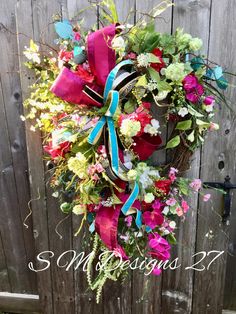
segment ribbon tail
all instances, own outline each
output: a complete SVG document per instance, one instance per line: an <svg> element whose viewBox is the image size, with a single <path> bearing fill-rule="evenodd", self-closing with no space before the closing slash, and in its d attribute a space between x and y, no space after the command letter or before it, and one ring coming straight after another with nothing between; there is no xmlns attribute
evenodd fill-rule
<svg viewBox="0 0 236 314"><path fill-rule="evenodd" d="M111 157L111 167L115 174L118 175L119 167L119 160L118 145L116 132L113 119L111 117L107 117L108 130L109 134L109 149Z"/></svg>
<svg viewBox="0 0 236 314"><path fill-rule="evenodd" d="M121 210L124 215L126 215L126 214L130 208L131 207L138 196L139 192L139 187L137 182L135 182L134 187L131 193L131 194L123 206L122 206Z"/></svg>
<svg viewBox="0 0 236 314"><path fill-rule="evenodd" d="M102 117L97 123L89 135L87 142L91 144L91 145L95 145L98 141L102 133L104 127L106 123L106 118L104 117Z"/></svg>

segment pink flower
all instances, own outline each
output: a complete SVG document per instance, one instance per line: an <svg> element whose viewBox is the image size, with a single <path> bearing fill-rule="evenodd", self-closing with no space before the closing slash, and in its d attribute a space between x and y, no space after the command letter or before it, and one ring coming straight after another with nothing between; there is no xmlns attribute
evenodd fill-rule
<svg viewBox="0 0 236 314"><path fill-rule="evenodd" d="M53 147L52 142L51 140L48 144L48 145L43 146L44 150L49 154L50 154L52 159L55 159L59 157L63 157L64 158L66 153L70 151L70 142L68 141L61 143L56 146L54 146Z"/></svg>
<svg viewBox="0 0 236 314"><path fill-rule="evenodd" d="M171 181L174 182L176 179L176 174L178 173L178 169L177 169L173 167L171 167L168 175Z"/></svg>
<svg viewBox="0 0 236 314"><path fill-rule="evenodd" d="M152 272L153 275L157 276L161 275L162 271L159 267L155 267Z"/></svg>
<svg viewBox="0 0 236 314"><path fill-rule="evenodd" d="M192 91L187 93L186 95L186 99L193 103L197 103L204 92L204 89L202 85L200 84L198 84L196 88Z"/></svg>
<svg viewBox="0 0 236 314"><path fill-rule="evenodd" d="M187 202L184 200L182 200L181 205L182 208L185 214L189 209L189 206Z"/></svg>
<svg viewBox="0 0 236 314"><path fill-rule="evenodd" d="M205 194L203 197L203 201L206 202L211 198L211 194Z"/></svg>
<svg viewBox="0 0 236 314"><path fill-rule="evenodd" d="M190 183L190 187L195 191L198 192L199 188L200 189L202 185L202 183L200 179L196 179L194 180Z"/></svg>
<svg viewBox="0 0 236 314"><path fill-rule="evenodd" d="M151 227L149 228L154 229L157 225L161 225L163 223L164 219L163 215L162 214L160 209L155 209L151 212L152 211L145 211L143 214L143 220L145 225Z"/></svg>
<svg viewBox="0 0 236 314"><path fill-rule="evenodd" d="M196 76L192 74L190 74L186 76L183 81L183 86L186 92L190 92L194 90L197 86L198 84L198 80Z"/></svg>
<svg viewBox="0 0 236 314"><path fill-rule="evenodd" d="M137 54L133 52L131 52L127 55L127 59L131 59L134 60L137 58Z"/></svg>
<svg viewBox="0 0 236 314"><path fill-rule="evenodd" d="M95 166L97 172L100 173L104 171L104 170L103 166L99 163L98 162Z"/></svg>
<svg viewBox="0 0 236 314"><path fill-rule="evenodd" d="M105 145L100 145L97 150L97 152L103 156L105 159L107 157Z"/></svg>
<svg viewBox="0 0 236 314"><path fill-rule="evenodd" d="M177 207L176 210L176 212L179 217L183 215L184 213L182 208L181 207Z"/></svg>
<svg viewBox="0 0 236 314"><path fill-rule="evenodd" d="M166 201L166 205L170 206L174 206L176 204L176 200L173 198L171 198Z"/></svg>
<svg viewBox="0 0 236 314"><path fill-rule="evenodd" d="M215 101L214 96L208 96L204 98L203 103L206 105L213 105L214 101Z"/></svg>
<svg viewBox="0 0 236 314"><path fill-rule="evenodd" d="M153 257L155 257L159 259L164 261L169 259L170 257L170 248L171 248L168 242L162 237L157 233L155 232L148 235L148 241L149 246L152 250L152 251L148 253Z"/></svg>
<svg viewBox="0 0 236 314"><path fill-rule="evenodd" d="M125 220L127 227L130 227L132 223L133 217L130 215L126 217Z"/></svg>

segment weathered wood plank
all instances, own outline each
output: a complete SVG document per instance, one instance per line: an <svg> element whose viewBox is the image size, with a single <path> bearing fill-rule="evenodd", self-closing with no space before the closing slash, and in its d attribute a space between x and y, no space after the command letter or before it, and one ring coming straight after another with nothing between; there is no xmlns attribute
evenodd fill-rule
<svg viewBox="0 0 236 314"><path fill-rule="evenodd" d="M47 208L49 240L50 248L56 256L58 256L71 248L71 226L69 220L63 222L60 226L60 231L62 238L59 237L55 230L57 224L65 217L60 211L59 205L52 196L52 190L50 189L48 184L46 188L46 202ZM56 0L50 1L43 0L39 1L32 2L34 33L34 38L43 43L52 46L56 35L53 24L53 15L62 13L62 1ZM74 313L74 291L73 274L72 270L67 272L63 269L58 267L54 261L51 265L52 277L53 307L54 313ZM48 182L50 176L46 176L45 180Z"/></svg>
<svg viewBox="0 0 236 314"><path fill-rule="evenodd" d="M178 221L176 236L178 243L172 250L171 260L178 258L181 267L173 271L169 270L164 272L162 290L162 313L172 312L191 313L192 307L193 274L193 270L185 270L186 267L192 264L192 256L195 252L196 230L198 199L197 194L188 200L190 208L185 221ZM212 1L199 1L197 2L176 0L173 12L173 23L172 28L174 32L177 27L182 27L185 32L191 33L192 36L198 36L202 38L205 45L204 49L207 53L209 31L210 3ZM190 178L199 178L200 160L200 149L191 157L191 167L184 175Z"/></svg>
<svg viewBox="0 0 236 314"><path fill-rule="evenodd" d="M29 169L29 175L31 186L31 197L32 201L31 204L32 212L36 254L49 249L48 228L48 217L46 205L46 199L44 177L44 165L42 159L42 151L41 134L37 131L34 133L30 131L30 125L29 121L26 121L26 134ZM37 33L36 27L33 25L38 22L36 16L33 22L33 14L30 0L19 0L16 7L17 21L18 41L21 81L21 86L23 99L26 99L29 94L29 87L35 80L33 73L25 68L23 64L26 60L23 56L22 52L25 46L29 46L29 39L34 37L34 28ZM38 287L42 309L43 313L53 313L52 298L51 275L50 269L37 273ZM38 39L39 35L35 34L35 38Z"/></svg>
<svg viewBox="0 0 236 314"><path fill-rule="evenodd" d="M22 239L22 247L15 250L8 249L8 253L14 257L14 251L21 250L21 261L17 258L15 261L15 268L22 267L20 273L25 276L25 280L21 280L21 282L16 282L15 274L12 283L13 291L20 292L26 291L31 292L37 292L35 274L29 272L27 268L27 263L34 255L34 251L32 225L29 218L29 229L23 228L23 221L28 213L28 208L27 204L30 198L29 189L29 184L27 174L27 167L26 149L24 125L19 117L22 112L22 107L20 85L18 69L19 69L17 54L17 40L14 34L16 30L15 19L15 0L0 3L0 52L1 62L0 66L2 90L5 108L5 115L8 141L5 137L5 144L9 147L3 147L2 153L7 159L5 164L7 168L2 174L2 182L4 185L4 180L8 180L9 186L5 185L4 189L9 188L12 184L12 191L7 191L3 200L5 208L6 216L9 215L9 222L12 226L11 233L15 233L15 237ZM9 245L9 232L3 232L3 238L4 246ZM3 229L7 227L3 218L1 221ZM13 265L9 268L11 274L13 271ZM14 224L19 225L13 229ZM8 197L14 198L9 201ZM15 221L13 217L16 217Z"/></svg>
<svg viewBox="0 0 236 314"><path fill-rule="evenodd" d="M39 314L41 313L40 308L39 296L38 295L26 294L10 293L6 292L0 292L0 310L9 312L10 311L15 313L30 314Z"/></svg>
<svg viewBox="0 0 236 314"><path fill-rule="evenodd" d="M202 154L201 177L203 181L224 181L225 176L230 174L232 182L236 182L236 171L235 156L236 152L235 141L235 116L223 105L217 114L216 119L221 126L220 131L210 133L204 146ZM234 3L228 0L224 1L216 0L212 2L211 23L210 28L209 59L217 62L227 69L235 69L236 63L234 56L236 47L235 34L235 19L236 9ZM200 208L198 218L197 241L196 251L223 250L227 252L228 246L228 226L222 224L221 217L223 206L223 197L220 193L208 191L212 193L212 206L206 203L200 202ZM193 308L193 313L221 313L223 302L224 281L227 253L222 257L217 259L208 271L200 272L196 272L195 277ZM226 95L231 99L233 108L235 107L233 102L235 98L235 88L230 88ZM235 86L235 79L230 78L230 83ZM236 205L235 197L232 208Z"/></svg>
<svg viewBox="0 0 236 314"><path fill-rule="evenodd" d="M135 271L133 278L133 293L132 310L136 313L155 313L157 314L161 312L161 293L162 277L156 277L151 274L146 276L141 272ZM171 24L172 8L169 8L160 16L156 18L155 22L155 26L157 31L162 33L166 32L171 33ZM136 3L137 14L136 21L142 16L142 13L147 13L155 6L162 2L158 0L150 1L145 1L137 0ZM152 107L153 113L156 119L158 119L161 125L163 125L165 121L164 114L165 116L166 109L159 108L154 104ZM163 151L159 151L153 154L152 158L153 164L165 163L166 159L166 153L163 149ZM166 137L167 127L161 128L161 133L163 144L166 142Z"/></svg>

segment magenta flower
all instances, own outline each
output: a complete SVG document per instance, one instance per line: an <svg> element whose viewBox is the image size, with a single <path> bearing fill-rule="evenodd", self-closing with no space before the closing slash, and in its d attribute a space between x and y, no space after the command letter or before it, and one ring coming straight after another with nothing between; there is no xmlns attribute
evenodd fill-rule
<svg viewBox="0 0 236 314"><path fill-rule="evenodd" d="M130 215L126 217L125 220L127 227L130 227L131 226L133 217Z"/></svg>
<svg viewBox="0 0 236 314"><path fill-rule="evenodd" d="M215 101L214 96L209 96L205 97L205 98L203 102L205 105L213 105L214 101Z"/></svg>
<svg viewBox="0 0 236 314"><path fill-rule="evenodd" d="M155 209L151 212L152 211L145 211L143 214L143 220L145 225L151 227L149 228L153 229L158 225L162 225L164 218L162 214L160 209Z"/></svg>
<svg viewBox="0 0 236 314"><path fill-rule="evenodd" d="M152 208L155 210L160 210L162 206L162 203L158 200L160 199L156 199L152 205Z"/></svg>
<svg viewBox="0 0 236 314"><path fill-rule="evenodd" d="M198 81L195 75L189 74L191 75L187 75L184 79L183 82L183 86L185 90L187 93L191 92L197 87L198 83Z"/></svg>
<svg viewBox="0 0 236 314"><path fill-rule="evenodd" d="M169 259L170 257L170 249L171 247L167 241L157 233L155 232L153 233L148 235L148 241L149 246L152 250L152 251L148 253L153 257L157 258L160 260L164 261Z"/></svg>
<svg viewBox="0 0 236 314"><path fill-rule="evenodd" d="M152 272L153 275L157 276L161 275L162 271L159 267L155 267Z"/></svg>
<svg viewBox="0 0 236 314"><path fill-rule="evenodd" d="M193 103L197 103L204 92L204 89L202 85L200 84L198 84L195 89L190 92L186 93L186 99Z"/></svg>

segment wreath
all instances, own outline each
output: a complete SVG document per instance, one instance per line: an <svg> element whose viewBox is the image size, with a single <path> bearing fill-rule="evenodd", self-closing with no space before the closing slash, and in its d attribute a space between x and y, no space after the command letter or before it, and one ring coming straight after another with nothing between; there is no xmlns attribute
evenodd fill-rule
<svg viewBox="0 0 236 314"><path fill-rule="evenodd" d="M181 176L182 172L188 168L189 159L193 152L203 143L206 132L219 129L219 125L213 122L216 104L225 103L223 91L228 85L222 68L206 59L199 51L203 44L201 39L195 38L179 29L172 34L163 34L155 31L154 20L158 14L171 4L167 1L139 19L135 25L123 24L119 23L116 10L112 1L99 3L103 27L85 32L82 23L59 19L54 21L58 47L57 54L53 49L43 56L38 45L32 40L24 53L28 60L25 65L35 70L37 78L30 96L25 102L28 112L25 118L35 121L31 128L39 127L44 136L44 148L52 173L50 183L54 190L53 196L59 198L61 211L66 214L81 215L81 222L76 235L85 227L89 229L91 235L90 240L93 244L87 270L87 277L90 288L97 291L97 302L99 300L103 286L107 279L115 280L125 277L127 270L123 266L138 257L145 259L147 271L155 275L161 274L161 265L170 258L171 245L175 243L176 218L185 216L190 208L186 198L193 193L199 193L203 184L200 179L191 180ZM151 157L155 151L157 162L161 150L170 151L168 162L153 164ZM93 264L98 257L103 265L99 270L96 278L92 279ZM202 196L206 202L211 196L207 194Z"/></svg>

